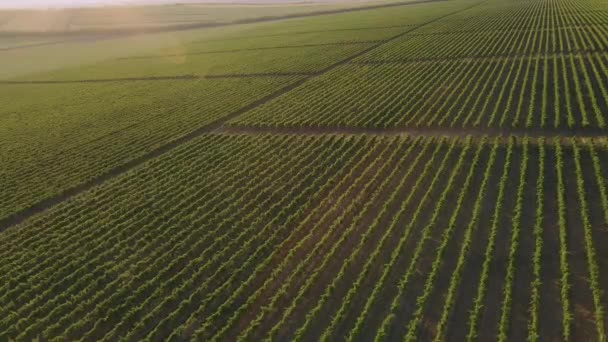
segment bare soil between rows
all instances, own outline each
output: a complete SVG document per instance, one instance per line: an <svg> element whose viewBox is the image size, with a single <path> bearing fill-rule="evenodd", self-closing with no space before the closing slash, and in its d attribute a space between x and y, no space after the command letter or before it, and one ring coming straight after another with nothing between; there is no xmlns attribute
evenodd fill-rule
<svg viewBox="0 0 608 342"><path fill-rule="evenodd" d="M575 129L563 128L506 128L484 127L453 128L447 127L404 127L382 128L344 127L257 127L232 125L219 127L213 133L232 134L277 134L312 135L326 135L330 134L345 135L397 136L402 135L417 137L449 137L460 138L475 137L482 138L482 137L503 139L507 142L512 139L531 138L544 139L548 142L558 140L562 143L567 144L569 139L582 140L608 137L608 130L596 128Z"/></svg>

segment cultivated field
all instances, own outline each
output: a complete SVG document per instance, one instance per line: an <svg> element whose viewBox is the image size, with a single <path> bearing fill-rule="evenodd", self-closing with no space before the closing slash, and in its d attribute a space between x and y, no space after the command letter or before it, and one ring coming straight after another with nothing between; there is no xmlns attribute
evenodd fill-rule
<svg viewBox="0 0 608 342"><path fill-rule="evenodd" d="M0 40L0 63L16 68L0 72L0 340L309 341L463 341L607 341L608 324L608 2L596 0L450 0L396 5L274 21L81 42Z"/></svg>
<svg viewBox="0 0 608 342"><path fill-rule="evenodd" d="M176 2L169 0L141 0L137 1L99 0L96 7L53 8L54 1L49 1L49 9L7 9L0 12L0 37L14 34L45 35L61 33L74 34L91 33L161 31L263 21L275 19L310 16L325 13L337 13L372 7L392 6L395 2L388 0L325 0L315 1L283 0L245 1L239 0L231 1L219 0L203 2L195 0L187 0ZM400 2L425 2L438 0L403 0ZM87 0L86 4L95 4L96 0ZM0 5L11 6L16 4L8 3ZM155 2L160 6L149 6ZM78 2L71 2L71 5L78 5Z"/></svg>

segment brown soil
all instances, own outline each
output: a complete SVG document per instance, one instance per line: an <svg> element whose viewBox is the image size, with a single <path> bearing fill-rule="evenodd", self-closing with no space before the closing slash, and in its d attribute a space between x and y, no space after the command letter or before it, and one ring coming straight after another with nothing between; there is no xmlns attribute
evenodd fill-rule
<svg viewBox="0 0 608 342"><path fill-rule="evenodd" d="M565 189L566 211L568 255L568 262L569 266L571 287L570 292L571 308L573 317L572 324L572 339L575 341L592 341L597 339L595 323L593 319L594 307L590 288L588 266L585 249L584 231L581 217L579 196L577 192L576 175L573 153L571 149L563 149L564 153L564 181Z"/></svg>
<svg viewBox="0 0 608 342"><path fill-rule="evenodd" d="M457 175L434 225L430 228L430 237L427 241L414 268L414 272L400 299L399 306L395 313L395 318L387 336L389 340L405 335L405 326L404 322L408 322L416 307L416 299L420 295L441 240L441 234L448 225L449 218L455 206L456 199L461 186L466 176L467 167L463 166ZM419 244L423 228L427 226L434 208L446 185L452 170L448 167L444 171L444 175L424 204L423 212L413 229L396 264L395 270L391 271L386 283L385 290L380 292L378 299L371 308L367 320L363 326L361 336L362 340L372 339L386 315L397 292L397 286L411 261L416 247ZM461 149L455 149L446 165L454 165L458 159ZM467 165L473 152L469 151L463 165ZM409 217L406 217L404 222L408 222ZM432 171L429 180L433 177ZM420 201L415 201L416 205Z"/></svg>
<svg viewBox="0 0 608 342"><path fill-rule="evenodd" d="M477 137L497 138L506 144L512 139L521 140L524 136L530 139L533 145L536 139L543 138L547 140L546 144L551 144L554 138L566 138L571 137L579 140L608 137L608 130L596 128L575 129L531 128L516 128L506 127L502 128L486 127L453 128L447 127L405 127L383 128L343 127L257 127L233 125L219 127L215 132L225 134L284 134L307 135L327 135L331 134L342 135L396 136L401 135L416 137L452 137L456 138ZM568 140L563 143L569 144Z"/></svg>
<svg viewBox="0 0 608 342"><path fill-rule="evenodd" d="M376 247L379 240L385 232L381 229L374 232L370 235L369 240L359 257L353 262L353 269L348 271L348 276L344 277L337 285L330 300L326 306L319 314L318 318L308 330L308 333L304 340L318 340L325 327L329 323L340 306L344 297L348 292L352 284L358 276L361 269L366 262L369 255ZM427 159L422 157L415 169L410 175L405 187L398 190L399 194L394 202L388 204L389 208L387 215L381 218L379 226L388 229L390 223L395 217L401 205L401 203L409 194L408 190L422 170L422 168ZM399 228L404 225L397 225L396 228L385 242L378 256L378 260L387 260L397 244L402 232ZM372 267L366 276L364 282L372 284L376 282L382 272L382 268L376 267ZM366 286L361 286L357 296L359 298L367 298L367 292L371 291L372 287ZM415 157L416 151L415 149L412 154L410 161ZM373 218L371 215L365 218L370 222ZM401 167L406 168L410 165L406 164ZM348 312L357 311L348 309Z"/></svg>
<svg viewBox="0 0 608 342"><path fill-rule="evenodd" d="M589 216L592 229L592 234L593 240L599 272L599 284L602 291L601 301L604 310L608 307L608 223L605 219L597 181L595 175L592 160L588 148L579 146L579 150L581 157L581 164L585 185L587 203L589 207ZM601 160L606 160L606 151L595 149L601 164ZM608 165L601 165L604 183L608 176L606 168ZM604 327L608 327L608 315L604 312Z"/></svg>
<svg viewBox="0 0 608 342"><path fill-rule="evenodd" d="M497 154L493 171L491 171L485 196L481 206L479 220L475 231L472 236L472 243L466 259L466 263L462 270L460 282L457 288L455 299L444 334L451 341L464 341L468 332L469 316L479 285L479 280L485 258L485 252L492 223L492 217L498 193L498 186L506 156L506 148L499 148ZM467 222L462 221L461 224L467 224Z"/></svg>
<svg viewBox="0 0 608 342"><path fill-rule="evenodd" d="M337 207L335 201L325 200L315 207L312 219L287 241L273 258L266 270L260 273L248 288L252 293L259 288L270 275L274 268L283 261L289 251L307 234L312 231L313 235L305 244L300 247L291 260L291 264L286 266L281 273L276 276L274 281L265 289L263 294L255 301L251 303L246 311L226 336L228 340L232 339L257 316L259 311L274 295L300 261L302 261L315 246L318 238L323 235L325 231L317 228L322 227L328 227L331 223L345 208L344 202L338 203ZM376 150L375 153L371 153L370 155L342 186L332 189L331 193L324 197L325 199L334 197L337 200L341 193L347 192L351 195L359 191L364 182L360 182L357 187L352 187L353 182L361 173L365 179L369 179L373 174L373 167L368 169L364 174L365 169L375 158L380 151ZM324 214L332 208L337 208L329 215L325 215L325 219L321 220ZM305 276L307 272L303 272L300 277ZM324 255L320 251L317 255ZM378 144L376 148L381 148ZM344 199L348 202L348 197ZM243 297L243 302L247 297ZM333 240L330 236L329 241Z"/></svg>
<svg viewBox="0 0 608 342"><path fill-rule="evenodd" d="M560 341L562 334L561 323L563 319L562 310L562 304L560 299L561 287L560 251L559 228L557 176L555 168L556 162L555 149L546 147L545 162L544 201L543 213L545 213L542 236L543 240L541 263L541 278L540 295L539 316L540 320L539 325L539 335L549 341Z"/></svg>
<svg viewBox="0 0 608 342"><path fill-rule="evenodd" d="M503 206L499 220L499 225L497 230L496 243L489 270L489 275L482 309L478 320L477 331L477 336L480 341L484 341L495 340L498 333L498 327L501 315L501 310L504 287L504 280L506 275L509 255L513 213L516 202L517 189L519 185L519 171L522 155L516 148L513 154L511 160L503 202Z"/></svg>
<svg viewBox="0 0 608 342"><path fill-rule="evenodd" d="M473 205L480 190L487 193L487 189L479 189L483 179L485 168L489 159L489 148L487 145L482 151L474 174L471 181L471 185L463 200L463 204L458 215L455 226L445 250L443 254L440 268L434 282L434 288L424 307L423 314L423 319L418 330L418 338L422 340L432 340L436 334L436 325L440 320L443 312L446 295L450 285L451 277L456 266L464 239L464 235L472 218ZM472 238L474 239L480 235L479 225L476 225ZM471 260L467 256L465 260ZM495 169L496 164L492 165ZM441 238L437 236L438 241Z"/></svg>
<svg viewBox="0 0 608 342"><path fill-rule="evenodd" d="M377 216L391 193L400 181L400 172L397 172L392 178L388 179L389 174L396 167L395 162L403 155L405 144L402 148L391 161L384 161L390 163L384 170L377 181L371 188L369 192L364 198L370 198L373 192L377 191L382 187L383 189L380 194L378 199L371 203L368 211L363 219L357 223L356 228L338 250L327 265L320 273L317 279L307 292L305 297L292 315L292 319L287 324L278 334L279 339L288 340L295 330L297 321L295 318L304 318L307 312L315 305L318 298L324 291L326 286L332 281L339 271L345 260L359 243L361 235L371 227L373 221ZM377 229L372 232L365 245L361 250L358 258L359 262L353 262L346 275L358 274L365 261L365 257L373 247L376 240L383 234L383 229ZM341 230L347 229L345 225ZM358 214L358 209L353 212ZM381 186L384 182L387 186ZM365 204L370 202L364 200ZM378 227L385 227L381 225Z"/></svg>
<svg viewBox="0 0 608 342"><path fill-rule="evenodd" d="M532 260L535 244L535 238L533 234L533 230L536 218L536 197L535 186L538 175L538 149L534 146L529 146L529 156L526 179L526 186L523 197L522 215L520 221L519 247L517 251L514 265L515 269L512 291L512 304L510 310L510 323L508 333L509 339L520 341L526 340L528 333L530 293L531 284L533 280L533 275Z"/></svg>

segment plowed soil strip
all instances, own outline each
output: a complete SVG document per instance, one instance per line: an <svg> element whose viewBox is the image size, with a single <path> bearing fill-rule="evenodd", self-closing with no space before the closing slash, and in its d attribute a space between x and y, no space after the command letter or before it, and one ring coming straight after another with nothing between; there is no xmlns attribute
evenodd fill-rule
<svg viewBox="0 0 608 342"><path fill-rule="evenodd" d="M206 75L202 78L209 79L213 79L234 78L245 78L268 77L286 77L301 76L305 76L312 77L317 75L320 73L310 72L286 72L282 73L262 73L240 74L218 74Z"/></svg>
<svg viewBox="0 0 608 342"><path fill-rule="evenodd" d="M360 61L355 61L349 64L360 65L370 65L393 64L399 63L402 64L414 63L435 62L468 61L478 61L482 62L487 61L496 61L528 59L534 59L538 58L545 59L551 59L561 57L567 57L572 56L577 57L599 55L605 55L608 51L605 49L588 49L586 50L573 50L566 52L556 52L535 54L525 53L489 54L491 55L468 55L448 57L425 57L415 58L395 59Z"/></svg>
<svg viewBox="0 0 608 342"><path fill-rule="evenodd" d="M495 138L504 137L507 142L511 137L548 138L559 138L572 137L579 140L601 138L608 138L608 130L596 128L574 129L560 129L548 128L544 129L536 128L514 128L510 127L500 128L484 127L462 128L436 127L421 128L411 127L381 128L341 127L259 127L237 126L222 126L214 132L228 134L284 134L307 135L325 135L329 134L350 135L371 135L388 136L401 135L429 137L445 136L450 137L493 137Z"/></svg>
<svg viewBox="0 0 608 342"><path fill-rule="evenodd" d="M578 24L567 24L555 27L550 27L520 28L488 28L468 29L464 29L449 31L440 31L421 33L412 33L407 36L438 36L454 34L469 33L481 33L498 32L507 33L528 32L532 31L536 32L545 31L549 32L566 29L567 28L584 28L596 26L606 25L608 23L582 23Z"/></svg>
<svg viewBox="0 0 608 342"><path fill-rule="evenodd" d="M204 51L179 54L148 55L144 56L138 56L118 58L118 60L127 60L150 59L170 57L176 57L189 56L213 54L230 53L252 51L270 50L279 49L291 49L312 47L331 46L354 45L371 44L384 42L384 40L363 40L361 41L349 41L337 42L314 44L288 45L279 46L259 47L240 49L220 50Z"/></svg>

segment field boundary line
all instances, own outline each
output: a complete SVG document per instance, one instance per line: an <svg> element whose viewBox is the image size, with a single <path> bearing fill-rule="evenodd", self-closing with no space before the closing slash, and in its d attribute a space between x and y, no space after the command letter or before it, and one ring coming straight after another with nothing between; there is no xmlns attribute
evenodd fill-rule
<svg viewBox="0 0 608 342"><path fill-rule="evenodd" d="M424 137L428 138L440 136L447 137L486 137L490 138L509 137L523 137L553 139L570 138L587 139L608 138L608 130L596 128L557 128L505 128L483 127L452 128L448 127L405 127L383 128L345 127L258 127L235 125L218 127L213 133L238 135L243 134L255 135L264 134L277 134L311 136L322 135L348 135L357 136L361 135L378 136L394 136L405 135L415 137Z"/></svg>
<svg viewBox="0 0 608 342"><path fill-rule="evenodd" d="M177 80L192 80L201 79L203 76L193 75L176 75L174 76L161 76L120 78L96 79L63 80L32 80L16 81L4 80L0 81L0 84L8 85L31 84L55 84L78 83L98 83L119 82L142 81L154 81Z"/></svg>
<svg viewBox="0 0 608 342"><path fill-rule="evenodd" d="M131 170L202 135L218 130L227 122L276 98L285 94L312 79L348 63L354 59L363 55L389 42L397 39L415 30L453 15L463 12L489 1L483 0L449 13L434 18L428 21L396 35L380 43L370 46L321 70L317 73L303 78L285 86L272 93L257 100L209 124L200 127L188 133L154 149L121 165L115 167L89 180L66 189L56 194L39 201L26 208L4 218L0 219L0 232L17 225L35 215L43 212L73 197L89 190Z"/></svg>
<svg viewBox="0 0 608 342"><path fill-rule="evenodd" d="M319 74L316 72L269 72L267 73L235 74L222 74L200 75L182 75L168 76L146 77L117 78L95 79L58 80L35 80L13 81L8 80L4 81L0 80L0 85L13 85L56 84L85 83L100 83L123 82L159 81L173 81L180 80L187 81L191 80L212 79L237 78L289 77L306 76L311 77Z"/></svg>
<svg viewBox="0 0 608 342"><path fill-rule="evenodd" d="M180 54L150 55L135 56L118 58L115 60L129 60L154 59L172 57L193 56L228 53L269 50L282 49L293 49L313 47L334 46L353 45L373 44L383 42L385 41L381 39L376 40L348 41L337 42L333 42L314 44L288 45L263 47L257 47L241 49L221 50L216 50L195 52Z"/></svg>
<svg viewBox="0 0 608 342"><path fill-rule="evenodd" d="M333 32L356 31L370 31L377 30L398 28L403 29L409 28L416 27L416 24L405 24L403 25L397 25L375 26L357 27L337 29L320 30L298 31L283 33L270 34L248 35L229 37L225 38L209 39L197 40L188 42L192 44L215 42L221 42L237 40L260 38L276 37L283 36L289 36L305 34L322 33Z"/></svg>
<svg viewBox="0 0 608 342"><path fill-rule="evenodd" d="M427 63L433 63L459 61L479 61L483 62L490 61L501 61L534 59L538 58L543 59L552 59L562 57L567 57L572 56L576 57L597 56L595 55L602 56L608 54L608 50L581 50L579 51L560 52L548 53L534 53L530 54L524 53L506 54L490 55L486 56L480 55L469 55L457 57L430 57L410 58L390 60L353 61L353 62L348 63L354 65L371 65L394 64Z"/></svg>
<svg viewBox="0 0 608 342"><path fill-rule="evenodd" d="M12 46L4 47L0 47L0 51L6 51L17 50L36 47L66 43L74 42L75 40L73 39L71 40L63 40L57 41L43 42L27 44Z"/></svg>
<svg viewBox="0 0 608 342"><path fill-rule="evenodd" d="M608 24L608 23L588 24L572 24L555 27L533 28L527 28L487 29L467 29L448 31L438 31L422 33L413 33L408 35L411 36L421 37L428 36L437 36L457 34L464 34L471 33L475 34L498 33L509 33L532 32L530 31L537 32L541 31L548 32L568 29L571 28L582 28L599 26L603 26Z"/></svg>
<svg viewBox="0 0 608 342"><path fill-rule="evenodd" d="M237 73L233 74L211 74L203 76L202 78L207 79L213 79L236 78L246 78L269 77L295 77L299 76L310 77L316 76L320 73L316 72L269 72L267 73L257 73L241 74Z"/></svg>
<svg viewBox="0 0 608 342"><path fill-rule="evenodd" d="M57 32L56 36L69 37L69 39L56 40L45 42L27 44L15 46L11 46L0 48L0 52L18 50L46 46L55 45L77 43L86 43L130 36L135 34L123 35L112 33L92 32L89 34L82 34L78 35L70 32ZM26 33L0 31L0 38L5 37L12 37L16 36L26 38L40 38L53 37L53 34L35 33L30 34Z"/></svg>

